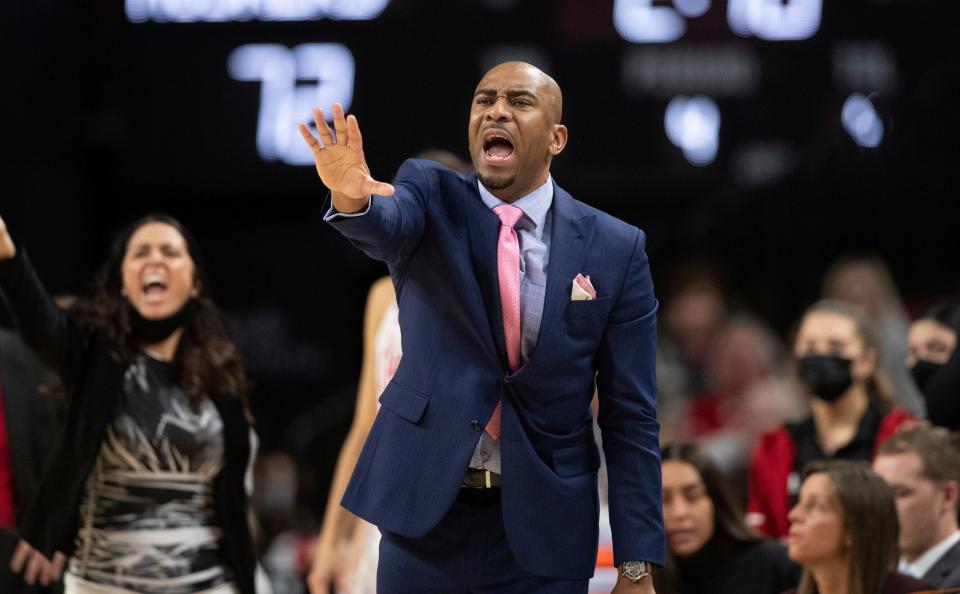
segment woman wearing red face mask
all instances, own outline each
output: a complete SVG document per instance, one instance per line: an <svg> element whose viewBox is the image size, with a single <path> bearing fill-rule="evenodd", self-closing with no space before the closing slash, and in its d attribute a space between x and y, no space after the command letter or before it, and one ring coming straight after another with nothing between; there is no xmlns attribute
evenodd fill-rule
<svg viewBox="0 0 960 594"><path fill-rule="evenodd" d="M908 412L892 405L893 397L884 374L878 367L878 347L865 314L855 306L839 301L825 300L807 310L800 323L794 345L799 377L810 396L811 415L799 422L788 424L763 436L756 447L750 472L750 491L748 507L748 523L772 537L784 537L788 531L787 512L794 505L800 486L800 474L805 465L816 460L839 459L871 461L877 446L902 424L914 419Z"/></svg>
<svg viewBox="0 0 960 594"><path fill-rule="evenodd" d="M164 215L152 215L130 225L118 238L93 287L93 297L80 302L69 315L52 305L22 249L16 247L0 218L0 287L16 313L24 340L62 378L67 396L67 413L59 450L21 526L23 538L10 564L13 571L23 571L27 583L59 580L66 559L66 594L87 594L107 592L254 594L255 553L248 522L245 476L254 447L246 401L248 384L238 350L226 335L219 313L208 295L197 243L177 221Z"/></svg>

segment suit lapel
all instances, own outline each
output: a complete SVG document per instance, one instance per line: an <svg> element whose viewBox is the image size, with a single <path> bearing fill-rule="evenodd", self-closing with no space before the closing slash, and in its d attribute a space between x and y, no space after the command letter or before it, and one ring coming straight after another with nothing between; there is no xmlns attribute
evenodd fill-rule
<svg viewBox="0 0 960 594"><path fill-rule="evenodd" d="M554 338L555 332L561 327L559 321L567 306L570 298L571 284L577 274L583 272L582 268L594 230L595 217L583 212L574 199L554 182L554 196L551 208L552 216L552 225L547 272L547 283L543 311L537 343L530 359L520 371L524 370L537 358L537 354L544 350L541 345L550 343Z"/></svg>
<svg viewBox="0 0 960 594"><path fill-rule="evenodd" d="M960 542L958 542L947 551L927 572L923 577L924 580L934 584L940 583L955 570L960 566Z"/></svg>

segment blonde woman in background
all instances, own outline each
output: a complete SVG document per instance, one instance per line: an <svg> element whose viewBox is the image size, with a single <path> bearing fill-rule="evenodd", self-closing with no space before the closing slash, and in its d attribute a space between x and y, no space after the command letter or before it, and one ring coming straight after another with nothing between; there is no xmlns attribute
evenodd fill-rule
<svg viewBox="0 0 960 594"><path fill-rule="evenodd" d="M392 377L398 366L402 353L396 296L390 277L382 277L375 282L369 291L364 319L364 352L354 418L348 435L340 452L308 581L311 594L328 594L331 581L338 592L353 594L375 594L379 539L379 533L375 527L354 515L340 505L340 501L379 408L378 397Z"/></svg>

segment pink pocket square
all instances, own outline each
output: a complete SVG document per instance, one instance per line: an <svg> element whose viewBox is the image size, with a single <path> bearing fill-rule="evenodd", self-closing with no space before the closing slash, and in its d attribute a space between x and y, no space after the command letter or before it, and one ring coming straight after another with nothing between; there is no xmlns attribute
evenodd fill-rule
<svg viewBox="0 0 960 594"><path fill-rule="evenodd" d="M573 280L570 301L591 300L596 299L596 292L591 283L589 275L585 276L579 273Z"/></svg>

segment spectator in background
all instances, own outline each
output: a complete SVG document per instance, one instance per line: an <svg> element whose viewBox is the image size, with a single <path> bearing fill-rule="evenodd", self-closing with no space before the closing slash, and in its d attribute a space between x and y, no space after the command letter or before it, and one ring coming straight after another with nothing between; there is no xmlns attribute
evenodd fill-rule
<svg viewBox="0 0 960 594"><path fill-rule="evenodd" d="M10 571L9 562L19 538L16 528L34 494L44 469L52 456L59 432L57 411L59 402L54 395L46 393L55 380L14 332L0 327L0 592L7 594L30 591L19 576Z"/></svg>
<svg viewBox="0 0 960 594"><path fill-rule="evenodd" d="M255 446L246 400L249 386L239 352L226 334L217 306L211 301L197 243L178 221L163 215L151 215L131 224L118 236L94 284L94 295L68 314L52 304L23 250L17 248L0 218L0 285L15 313L26 342L49 365L58 371L67 391L67 411L63 439L22 524L23 534L10 567L24 571L26 582L59 580L65 554L71 555L65 581L66 592L122 592L168 593L174 580L182 591L255 594L256 558L247 515L246 474Z"/></svg>
<svg viewBox="0 0 960 594"><path fill-rule="evenodd" d="M899 431L881 445L872 468L893 489L899 520L900 572L921 579L938 588L960 587L960 532L957 515L960 498L960 437L941 427L918 426Z"/></svg>
<svg viewBox="0 0 960 594"><path fill-rule="evenodd" d="M799 501L790 512L790 528L787 540L789 557L802 564L804 568L799 587L784 594L905 594L930 589L929 584L896 573L897 557L898 524L893 494L890 488L864 464L850 461L833 461L828 463L815 463L808 468L801 488Z"/></svg>
<svg viewBox="0 0 960 594"><path fill-rule="evenodd" d="M922 392L926 405L927 417L933 424L948 427L954 430L960 429L960 357L956 348L960 329L960 302L941 302L930 307L910 325L908 335L908 349L906 361L914 380Z"/></svg>
<svg viewBox="0 0 960 594"><path fill-rule="evenodd" d="M678 432L681 439L694 442L709 451L733 485L740 501L746 501L746 477L751 452L760 436L788 420L801 418L806 412L805 399L796 383L784 379L784 347L773 333L759 321L747 315L734 315L711 340L703 371L704 389L693 397L681 419Z"/></svg>
<svg viewBox="0 0 960 594"><path fill-rule="evenodd" d="M684 435L682 426L684 413L692 396L703 389L703 369L709 354L709 348L715 336L727 319L728 304L720 274L714 265L698 261L692 261L677 267L667 284L667 295L663 300L663 311L657 355L658 415L661 425L661 442L666 443Z"/></svg>
<svg viewBox="0 0 960 594"><path fill-rule="evenodd" d="M301 478L297 463L290 455L281 451L274 451L259 454L254 469L254 490L250 501L263 530L258 535L258 549L263 551L261 561L274 594L303 594L307 590L304 578L307 572L313 547L312 517L300 503Z"/></svg>
<svg viewBox="0 0 960 594"><path fill-rule="evenodd" d="M682 437L686 439L697 439L724 430L739 415L741 398L754 383L761 381L775 373L781 362L783 349L771 332L757 320L745 315L735 315L718 330L707 346L703 369L703 389L697 392L688 407L683 423Z"/></svg>
<svg viewBox="0 0 960 594"><path fill-rule="evenodd" d="M880 351L879 365L890 379L897 402L917 416L924 412L922 398L903 364L906 353L906 340L908 319L890 270L884 261L875 255L865 254L847 254L830 265L824 276L822 284L822 298L839 299L863 308L874 325Z"/></svg>
<svg viewBox="0 0 960 594"><path fill-rule="evenodd" d="M340 453L333 479L308 581L312 594L326 594L331 582L335 583L337 591L349 594L376 594L377 550L380 539L376 528L343 508L339 503L380 406L377 399L397 369L402 352L400 342L400 325L398 321L397 297L389 276L377 280L370 289L364 320L363 342L364 348L356 407L349 433Z"/></svg>
<svg viewBox="0 0 960 594"><path fill-rule="evenodd" d="M350 431L340 453L314 555L308 582L312 594L326 594L332 581L336 586L336 591L348 594L375 594L378 556L379 533L375 528L340 505L343 494L379 408L378 398L396 370L402 355L396 296L390 277L382 277L370 288L364 319L364 352L354 418Z"/></svg>
<svg viewBox="0 0 960 594"><path fill-rule="evenodd" d="M674 444L662 448L664 516L668 547L667 567L654 573L654 583L657 594L777 594L798 583L801 569L787 558L786 549L778 542L765 540L747 527L740 508L735 502L718 467L702 450L690 444Z"/></svg>
<svg viewBox="0 0 960 594"><path fill-rule="evenodd" d="M798 423L789 423L763 436L757 445L750 470L749 523L772 537L783 537L787 531L787 513L798 493L800 472L809 462L826 459L871 460L877 447L903 423L913 418L908 412L893 405L893 395L883 372L878 365L880 354L868 320L860 308L844 302L827 300L816 303L803 315L795 340L794 354L798 361L798 375L810 397L811 415Z"/></svg>

